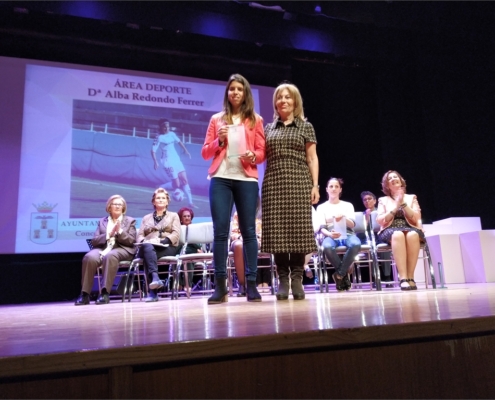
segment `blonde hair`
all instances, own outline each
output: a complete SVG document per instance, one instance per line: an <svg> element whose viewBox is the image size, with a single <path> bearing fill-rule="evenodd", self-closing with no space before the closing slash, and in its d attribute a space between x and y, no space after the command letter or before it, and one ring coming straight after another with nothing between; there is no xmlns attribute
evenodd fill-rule
<svg viewBox="0 0 495 400"><path fill-rule="evenodd" d="M291 97L294 101L294 118L298 118L304 121L306 120L305 115L304 117L303 102L302 97L298 89L295 85L288 83L281 84L275 89L273 97L274 119L275 120L279 119L279 115L277 111L276 104L278 95L285 89L287 89Z"/></svg>
<svg viewBox="0 0 495 400"><path fill-rule="evenodd" d="M168 192L164 189L160 187L155 190L152 197L151 202L152 203L154 208L156 209L156 208L154 204L155 199L157 194L162 193L164 193L167 199L167 202L170 203L170 196Z"/></svg>
<svg viewBox="0 0 495 400"><path fill-rule="evenodd" d="M112 195L107 201L106 206L106 212L110 214L111 214L111 210L110 212L112 202L117 199L119 199L122 201L123 205L122 209L122 213L125 214L127 209L127 205L125 200L121 195L115 194L116 195Z"/></svg>

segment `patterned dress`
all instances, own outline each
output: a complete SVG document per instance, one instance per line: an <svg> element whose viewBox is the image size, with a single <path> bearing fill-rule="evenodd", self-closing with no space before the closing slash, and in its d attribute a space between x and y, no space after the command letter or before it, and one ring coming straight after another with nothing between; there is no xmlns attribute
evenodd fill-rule
<svg viewBox="0 0 495 400"><path fill-rule="evenodd" d="M312 124L296 118L291 124L285 126L280 120L269 124L265 127L267 166L262 187L262 220L263 230L261 252L274 253L299 253L308 254L317 250L313 232L312 217L311 192L313 184L312 179L306 160L306 143L311 142L316 143L316 137Z"/></svg>
<svg viewBox="0 0 495 400"><path fill-rule="evenodd" d="M390 226L378 233L378 240L383 243L391 244L391 240L392 236L395 231L400 231L404 232L409 231L414 231L418 233L421 242L426 242L425 236L423 231L414 227L410 225L405 218L403 209L399 209L396 213L393 221Z"/></svg>

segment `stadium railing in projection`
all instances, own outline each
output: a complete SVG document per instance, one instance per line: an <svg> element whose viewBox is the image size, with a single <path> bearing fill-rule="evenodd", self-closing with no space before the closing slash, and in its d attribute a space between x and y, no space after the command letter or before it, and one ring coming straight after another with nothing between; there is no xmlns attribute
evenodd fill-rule
<svg viewBox="0 0 495 400"><path fill-rule="evenodd" d="M151 187L162 185L170 181L162 167L155 171L151 153L152 140L144 138L118 135L74 129L72 140L72 157L71 168L72 176L126 183L136 185ZM196 192L207 193L209 185L207 178L207 172L210 162L203 159L201 155L201 145L191 144L185 144L192 158L181 157L183 163L186 170L190 186ZM180 154L183 150L178 150Z"/></svg>

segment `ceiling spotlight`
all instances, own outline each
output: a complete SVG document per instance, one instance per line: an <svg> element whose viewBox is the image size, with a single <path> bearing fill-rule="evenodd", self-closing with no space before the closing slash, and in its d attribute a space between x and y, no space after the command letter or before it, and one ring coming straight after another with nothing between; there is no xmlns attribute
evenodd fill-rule
<svg viewBox="0 0 495 400"><path fill-rule="evenodd" d="M314 10L316 13L321 13L322 10L320 6L318 5L317 5Z"/></svg>

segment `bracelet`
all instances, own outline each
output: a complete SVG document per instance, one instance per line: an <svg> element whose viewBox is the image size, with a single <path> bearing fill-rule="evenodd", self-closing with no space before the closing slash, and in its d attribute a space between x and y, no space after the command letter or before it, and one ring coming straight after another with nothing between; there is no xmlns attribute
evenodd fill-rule
<svg viewBox="0 0 495 400"><path fill-rule="evenodd" d="M220 147L224 147L225 143L224 141L220 142L219 140L219 145Z"/></svg>
<svg viewBox="0 0 495 400"><path fill-rule="evenodd" d="M400 205L400 209L401 207L402 209L408 206L406 205L408 204L404 203Z"/></svg>
<svg viewBox="0 0 495 400"><path fill-rule="evenodd" d="M321 187L318 185L313 185L313 187L315 187L319 189Z"/></svg>

